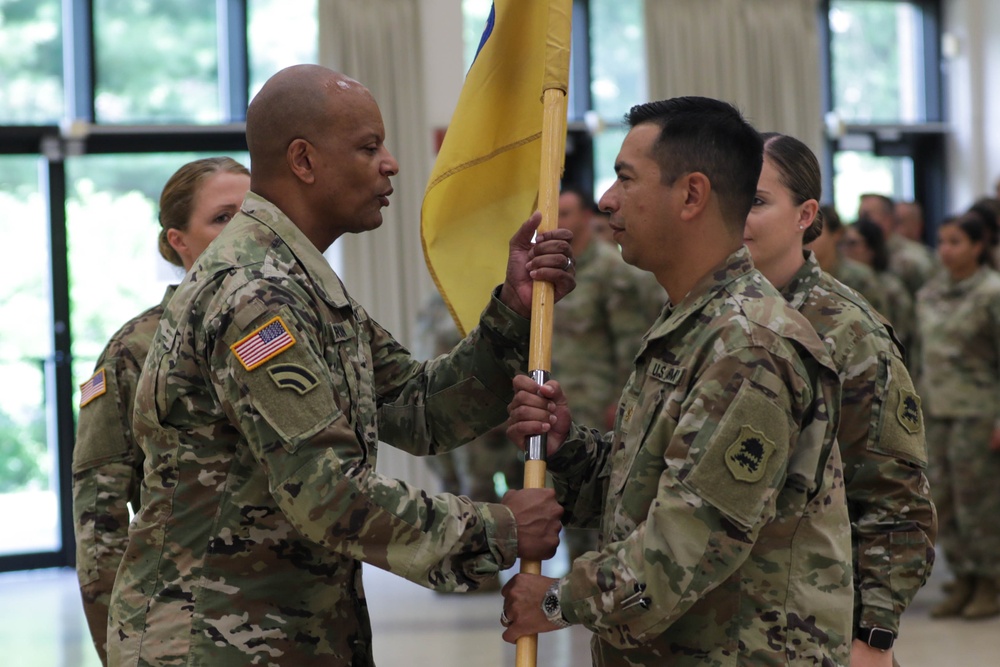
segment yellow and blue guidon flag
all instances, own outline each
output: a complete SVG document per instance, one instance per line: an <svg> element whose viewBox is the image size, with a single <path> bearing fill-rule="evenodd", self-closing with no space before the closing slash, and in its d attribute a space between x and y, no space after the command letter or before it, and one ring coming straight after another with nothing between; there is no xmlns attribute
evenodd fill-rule
<svg viewBox="0 0 1000 667"><path fill-rule="evenodd" d="M427 187L422 207L421 234L427 266L463 334L474 327L493 290L504 278L510 236L534 211L538 195L543 114L542 92L552 87L567 91L572 0L495 0L475 61L469 71Z"/></svg>

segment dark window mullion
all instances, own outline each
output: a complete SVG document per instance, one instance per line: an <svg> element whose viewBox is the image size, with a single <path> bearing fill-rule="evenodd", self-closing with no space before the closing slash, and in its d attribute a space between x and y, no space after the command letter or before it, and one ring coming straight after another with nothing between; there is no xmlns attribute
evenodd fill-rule
<svg viewBox="0 0 1000 667"><path fill-rule="evenodd" d="M75 563L75 543L72 516L72 453L75 440L75 423L73 411L73 378L72 374L70 285L66 215L66 174L61 141L55 137L43 139L42 148L44 154L40 161L40 189L48 204L50 275L50 295L53 341L53 356L46 368L45 379L49 443L55 443L56 450L61 548L60 552L62 564L71 565Z"/></svg>

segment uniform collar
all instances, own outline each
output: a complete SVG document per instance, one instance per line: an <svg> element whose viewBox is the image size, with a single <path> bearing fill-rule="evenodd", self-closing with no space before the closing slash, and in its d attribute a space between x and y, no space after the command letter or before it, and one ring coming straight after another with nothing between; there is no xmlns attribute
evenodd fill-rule
<svg viewBox="0 0 1000 667"><path fill-rule="evenodd" d="M675 307L668 303L658 321L648 335L647 340L653 340L666 336L680 326L686 319L702 310L710 301L714 299L733 282L754 270L752 259L749 251L744 245L737 250L699 280L684 298Z"/></svg>
<svg viewBox="0 0 1000 667"><path fill-rule="evenodd" d="M165 309L169 301L173 295L177 288L177 285L169 285L166 290L160 304L161 308Z"/></svg>
<svg viewBox="0 0 1000 667"><path fill-rule="evenodd" d="M978 270L968 277L959 281L952 281L946 271L944 272L945 280L945 286L944 293L951 295L962 295L970 292L983 282L989 270L982 265Z"/></svg>
<svg viewBox="0 0 1000 667"><path fill-rule="evenodd" d="M302 232L277 206L253 192L248 192L242 205L241 212L272 230L282 241L303 267L325 300L332 305L339 308L351 305L342 283L326 259L315 246Z"/></svg>
<svg viewBox="0 0 1000 667"><path fill-rule="evenodd" d="M805 262L786 285L780 290L783 297L794 310L800 310L812 290L821 280L823 271L812 251L804 250L803 254Z"/></svg>

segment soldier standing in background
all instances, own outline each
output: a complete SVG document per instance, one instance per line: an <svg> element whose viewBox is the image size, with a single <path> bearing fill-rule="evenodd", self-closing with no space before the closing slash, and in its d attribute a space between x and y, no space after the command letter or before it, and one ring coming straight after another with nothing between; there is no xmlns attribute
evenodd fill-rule
<svg viewBox="0 0 1000 667"><path fill-rule="evenodd" d="M73 456L73 511L76 542L76 566L87 624L102 664L107 664L106 645L109 601L118 568L128 542L129 506L137 513L144 456L133 435L132 420L135 395L141 369L162 314L176 286L169 286L160 304L151 308L124 324L113 336L97 360L94 375L81 386L81 403ZM235 215L250 185L249 170L227 156L193 161L179 168L166 183L159 199L159 252L169 262L186 270Z"/></svg>
<svg viewBox="0 0 1000 667"><path fill-rule="evenodd" d="M633 107L627 117L630 129L616 160L617 181L601 199L627 263L654 273L672 299L644 340L619 404L614 430L607 434L575 424L557 378L541 387L527 376L517 376L508 433L516 443L531 433L547 432L548 464L570 523L601 526L601 548L577 559L561 579L518 573L504 588L506 641L579 623L591 630L594 665L681 666L730 664L847 664L851 637L852 580L850 528L836 435L840 404L839 382L830 358L813 329L755 269L743 240L744 225L754 197L762 159L762 139L731 105L707 98L678 98Z"/></svg>
<svg viewBox="0 0 1000 667"><path fill-rule="evenodd" d="M1000 278L991 266L995 238L978 217L967 215L946 222L939 229L938 253L944 269L917 293L917 321L920 328L922 359L919 386L927 421L932 488L940 519L940 540L948 565L956 577L945 600L931 611L933 617L983 618L999 614L997 581L1000 576L1000 523L997 519L1000 508L1000 376Z"/></svg>
<svg viewBox="0 0 1000 667"><path fill-rule="evenodd" d="M879 225L883 230L890 256L889 263L889 270L901 279L913 296L934 273L934 260L928 248L923 244L909 240L896 231L896 217L892 200L884 195L867 193L861 195L858 213L858 220L865 219Z"/></svg>
<svg viewBox="0 0 1000 667"><path fill-rule="evenodd" d="M182 662L217 666L330 664L357 667L373 665L371 633L362 580L362 560L431 588L469 590L514 564L516 557L545 559L556 551L561 511L550 488L512 491L501 504L479 504L451 495L432 495L375 472L379 439L420 455L459 446L505 420L513 373L526 369L532 278L553 282L557 300L573 287L570 233L556 229L530 241L542 217L534 215L512 237L506 279L492 296L476 329L446 357L420 364L349 295L321 253L342 235L379 228L398 165L388 150L380 111L371 93L358 82L323 67L302 64L282 70L269 79L247 109L247 142L255 172L241 211L193 266L166 308L139 380L134 421L136 437L147 456L141 506L130 527L129 542L111 598L108 651L111 666Z"/></svg>
<svg viewBox="0 0 1000 667"><path fill-rule="evenodd" d="M508 439L505 432L506 424L502 424L456 450L425 458L429 467L441 479L445 492L460 495L465 495L478 502L499 502L496 474L502 475L505 489L520 489L523 484L524 468L519 450ZM448 353L460 342L461 337L450 312L439 292L435 291L430 296L418 315L417 333L418 347L414 352L417 359L431 359ZM497 582L492 590L500 590Z"/></svg>
<svg viewBox="0 0 1000 667"><path fill-rule="evenodd" d="M745 241L759 270L813 326L835 362L842 384L841 420L838 435L851 520L855 570L855 612L851 664L855 667L890 667L901 616L928 577L934 560L936 519L925 469L927 465L924 426L918 398L889 325L865 300L823 271L813 255L802 248L818 235L824 220L818 216L821 182L819 162L807 146L791 136L765 133L764 163L754 205L747 220Z"/></svg>
<svg viewBox="0 0 1000 667"><path fill-rule="evenodd" d="M581 423L597 425L604 431L612 429L618 398L631 372L634 358L643 336L656 319L666 301L666 294L652 275L626 264L617 248L597 241L591 222L592 200L580 190L564 189L559 198L559 227L573 231L572 248L576 263L576 288L554 307L552 373L567 394L574 397L574 418ZM567 528L564 538L571 562L584 553L596 549L596 531L579 528Z"/></svg>
<svg viewBox="0 0 1000 667"><path fill-rule="evenodd" d="M875 272L872 268L845 255L842 247L845 230L840 218L833 206L821 206L820 213L823 221L821 233L808 244L808 250L813 252L821 268L842 283L862 295L878 312L883 314L888 310L887 295Z"/></svg>

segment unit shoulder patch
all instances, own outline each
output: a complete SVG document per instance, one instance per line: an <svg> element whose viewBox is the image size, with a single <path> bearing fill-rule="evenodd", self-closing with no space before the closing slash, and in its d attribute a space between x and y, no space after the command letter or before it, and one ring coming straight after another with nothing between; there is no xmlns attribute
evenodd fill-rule
<svg viewBox="0 0 1000 667"><path fill-rule="evenodd" d="M276 316L263 325L232 345L231 349L233 353L247 371L251 371L293 346L296 341L280 316Z"/></svg>
<svg viewBox="0 0 1000 667"><path fill-rule="evenodd" d="M905 430L912 434L917 434L921 429L921 398L914 392L901 387L899 389L899 403L897 407L896 414L898 420Z"/></svg>
<svg viewBox="0 0 1000 667"><path fill-rule="evenodd" d="M764 433L749 426L743 426L737 438L726 451L725 460L728 469L735 479L749 483L756 483L763 478L769 458L775 449L775 444Z"/></svg>
<svg viewBox="0 0 1000 667"><path fill-rule="evenodd" d="M82 408L107 392L106 370L101 368L85 382L80 385L81 394L80 401L80 408Z"/></svg>

